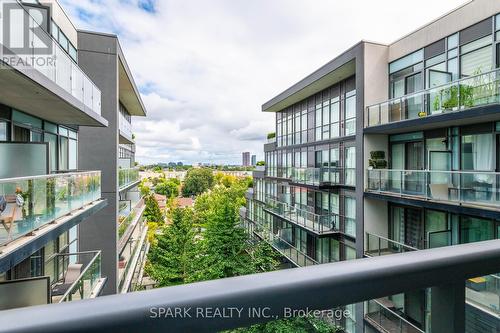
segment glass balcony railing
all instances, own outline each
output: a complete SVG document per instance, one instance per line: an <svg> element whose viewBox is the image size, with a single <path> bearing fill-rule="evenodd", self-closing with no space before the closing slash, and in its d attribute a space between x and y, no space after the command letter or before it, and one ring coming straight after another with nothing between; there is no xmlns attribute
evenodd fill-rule
<svg viewBox="0 0 500 333"><path fill-rule="evenodd" d="M121 189L126 187L140 180L139 174L139 170L134 168L130 168L132 169L119 169L119 188Z"/></svg>
<svg viewBox="0 0 500 333"><path fill-rule="evenodd" d="M315 186L326 185L338 185L355 186L355 168L344 168L324 167L322 168L292 168L292 175L291 180L295 183Z"/></svg>
<svg viewBox="0 0 500 333"><path fill-rule="evenodd" d="M293 263L299 267L309 266L318 264L317 261L298 249L288 241L278 235L274 234L271 229L256 219L256 221L249 222L254 224L253 232L266 241L285 257ZM248 231L248 225L247 228Z"/></svg>
<svg viewBox="0 0 500 333"><path fill-rule="evenodd" d="M421 118L456 111L465 111L475 107L500 103L500 69L496 69L492 71L460 79L440 86L427 89L367 107L365 122L365 127L381 125L394 122Z"/></svg>
<svg viewBox="0 0 500 333"><path fill-rule="evenodd" d="M54 256L45 263L45 274L50 274L51 280L51 289L52 303L59 303L78 300L93 298L98 296L99 290L98 286L102 285L101 266L101 251L92 251L90 252L85 252L65 254L58 254Z"/></svg>
<svg viewBox="0 0 500 333"><path fill-rule="evenodd" d="M318 233L334 232L339 231L339 215L335 214L329 214L319 215L297 207L289 205L290 204L282 202L270 197L266 197L266 208L275 214L296 224Z"/></svg>
<svg viewBox="0 0 500 333"><path fill-rule="evenodd" d="M383 237L374 234L366 233L365 255L369 257L379 256L416 251L423 249L437 248L452 245L451 234L451 230L445 230L428 233L425 242L420 243L418 248L414 247ZM493 274L486 276L474 278L466 280L466 300L488 311L493 311L496 315L500 315L500 274Z"/></svg>
<svg viewBox="0 0 500 333"><path fill-rule="evenodd" d="M124 115L120 112L119 115L119 130L129 137L130 138L132 138L132 126L130 122L126 119Z"/></svg>
<svg viewBox="0 0 500 333"><path fill-rule="evenodd" d="M8 6L0 5L0 26L10 26L10 40L5 40L7 33L0 34L0 43L3 47L0 51L4 63L13 68L21 70L37 70L85 105L89 109L100 115L101 111L101 91L97 87L63 49L59 45L39 24L27 10L16 1L8 1Z"/></svg>
<svg viewBox="0 0 500 333"><path fill-rule="evenodd" d="M426 333L414 325L394 311L390 309L381 303L390 303L389 299L383 298L385 299L373 300L367 301L366 304L367 310L365 314L365 319L370 323L376 327L384 330L384 332L394 332L417 333Z"/></svg>
<svg viewBox="0 0 500 333"><path fill-rule="evenodd" d="M416 170L401 170L377 169L375 170L368 170L367 185L367 190L392 194L403 196L416 197L428 200L441 201L459 204L463 204L496 208L500 206L500 173L495 172L465 171L438 171Z"/></svg>
<svg viewBox="0 0 500 333"><path fill-rule="evenodd" d="M365 255L370 256L368 257L387 255L391 254L409 252L418 250L419 249L382 237L374 234L366 233L366 240Z"/></svg>
<svg viewBox="0 0 500 333"><path fill-rule="evenodd" d="M488 311L492 311L498 316L500 316L500 274L494 274L486 276L469 279L466 282L466 297L467 301Z"/></svg>
<svg viewBox="0 0 500 333"><path fill-rule="evenodd" d="M70 213L79 209L92 202L101 198L101 171L91 171L63 174L4 179L0 179L0 197L4 198L6 202L5 208L0 214L0 246L5 245L38 229Z"/></svg>

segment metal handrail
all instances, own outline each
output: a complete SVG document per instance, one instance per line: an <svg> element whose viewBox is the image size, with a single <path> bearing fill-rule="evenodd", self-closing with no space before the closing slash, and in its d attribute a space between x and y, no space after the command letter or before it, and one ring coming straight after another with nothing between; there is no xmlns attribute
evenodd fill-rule
<svg viewBox="0 0 500 333"><path fill-rule="evenodd" d="M366 110L367 109L377 106L380 106L381 104L388 103L399 100L412 97L426 92L427 91L436 89L436 90L459 83L463 81L474 79L478 77L491 74L496 72L500 72L500 68L495 68L495 69L488 71L484 73L477 74L454 80L443 84L427 88L411 93L409 93L399 97L395 97L384 101L366 106Z"/></svg>
<svg viewBox="0 0 500 333"><path fill-rule="evenodd" d="M500 260L500 239L434 249L410 252L388 256L360 259L223 279L117 295L99 297L89 300L0 311L0 332L19 333L49 332L54 333L149 332L210 332L228 330L283 318L285 309L309 311L329 309L419 289L441 286L461 288L466 280L474 277L497 273ZM241 315L211 317L195 315L198 308L202 311L218 309L243 308ZM449 323L451 327L464 324L464 317L444 316L438 319L442 325ZM192 316L166 316L166 311L190 309ZM463 306L465 296L446 300L451 308ZM252 310L262 310L265 316L256 316ZM164 315L157 316L160 309Z"/></svg>
<svg viewBox="0 0 500 333"><path fill-rule="evenodd" d="M101 254L101 253L100 249L99 251L88 251L88 253L88 254L95 253L94 257L91 260L86 266L75 281L74 281L61 298L58 303L63 303L69 295L73 290L74 287L78 284L85 274L86 273ZM87 252L83 252L79 253L74 253L77 254L83 254L87 253Z"/></svg>
<svg viewBox="0 0 500 333"><path fill-rule="evenodd" d="M370 301L378 304L376 305L382 308L389 313L397 318L405 324L410 326L419 332L424 333L426 333L425 332L395 312L385 306L375 299L374 299Z"/></svg>
<svg viewBox="0 0 500 333"><path fill-rule="evenodd" d="M399 172L432 173L438 173L443 174L441 173L460 174L484 174L496 176L500 176L500 172L490 171L483 171L477 170L473 171L469 170L422 170L415 169L417 170L405 169L367 169L367 172Z"/></svg>
<svg viewBox="0 0 500 333"><path fill-rule="evenodd" d="M400 246L408 249L412 251L418 251L419 249L408 245L397 241L392 240L388 238L371 233L367 232L365 232L367 236L372 236L386 241L390 243L393 243ZM369 240L369 237L366 239Z"/></svg>
<svg viewBox="0 0 500 333"><path fill-rule="evenodd" d="M83 171L64 173L42 175L30 176L7 178L0 179L0 183L8 182L12 182L28 180L32 180L48 178L62 178L70 176L75 176L89 174L101 174L101 171Z"/></svg>

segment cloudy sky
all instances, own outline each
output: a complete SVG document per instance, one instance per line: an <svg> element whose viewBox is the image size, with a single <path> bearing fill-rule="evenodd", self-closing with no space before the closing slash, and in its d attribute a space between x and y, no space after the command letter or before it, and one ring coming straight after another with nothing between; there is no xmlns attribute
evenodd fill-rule
<svg viewBox="0 0 500 333"><path fill-rule="evenodd" d="M274 115L260 112L262 104L362 39L385 43L389 43L461 4L464 0L275 0L60 0L78 28L117 34L148 111L148 118L133 118L133 128L138 146L137 159L143 163L179 161L188 162L241 163L241 151L250 151L262 159L262 147L267 133L274 131Z"/></svg>

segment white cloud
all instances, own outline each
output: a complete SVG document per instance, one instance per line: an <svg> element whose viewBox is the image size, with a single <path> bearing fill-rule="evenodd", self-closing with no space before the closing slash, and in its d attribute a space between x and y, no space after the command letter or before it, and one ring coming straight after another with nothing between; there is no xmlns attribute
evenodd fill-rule
<svg viewBox="0 0 500 333"><path fill-rule="evenodd" d="M153 14L139 8L139 0L62 0L63 4L80 28L117 33L136 81L144 92L143 98L148 111L148 119L133 119L138 144L137 157L140 162L169 161L185 161L240 162L242 151L251 151L261 157L266 134L274 129L274 115L260 112L262 104L362 39L388 43L462 3L464 0L421 0L417 2L394 0L355 0L349 1L309 0L197 0L156 0Z"/></svg>

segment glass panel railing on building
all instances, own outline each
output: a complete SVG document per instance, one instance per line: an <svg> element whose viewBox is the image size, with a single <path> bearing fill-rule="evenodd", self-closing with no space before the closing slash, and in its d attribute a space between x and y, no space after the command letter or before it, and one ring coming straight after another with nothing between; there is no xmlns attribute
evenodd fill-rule
<svg viewBox="0 0 500 333"><path fill-rule="evenodd" d="M496 207L500 206L500 190L499 185L500 177L500 173L494 172L468 171L439 171L417 170L400 170L377 169L373 170L368 170L367 186L367 190L403 196L412 196L429 200L449 202L452 203L472 205L484 207Z"/></svg>
<svg viewBox="0 0 500 333"><path fill-rule="evenodd" d="M384 237L369 233L366 233L366 240L365 255L370 257L377 256L408 252L419 250L415 248L389 239Z"/></svg>
<svg viewBox="0 0 500 333"><path fill-rule="evenodd" d="M131 169L119 169L119 188L121 189L139 181L140 180L139 171L140 170L133 168L129 168Z"/></svg>
<svg viewBox="0 0 500 333"><path fill-rule="evenodd" d="M309 266L319 264L316 260L310 257L302 251L301 251L291 244L291 240L287 240L279 235L277 235L271 230L262 223L261 223L257 217L256 221L251 221L245 220L244 226L248 231L256 234L267 242L272 246L285 257L299 267Z"/></svg>
<svg viewBox="0 0 500 333"><path fill-rule="evenodd" d="M100 289L98 286L102 285L101 266L101 251L85 252L69 254L58 254L55 258L55 264L60 263L61 260L67 262L66 270L62 279L53 284L51 294L53 303L57 302L60 303L97 297Z"/></svg>
<svg viewBox="0 0 500 333"><path fill-rule="evenodd" d="M270 211L294 223L316 232L318 233L335 232L339 230L339 215L335 214L323 214L323 215L312 213L305 209L301 209L270 197L266 197L266 208Z"/></svg>
<svg viewBox="0 0 500 333"><path fill-rule="evenodd" d="M2 305L4 309L15 308L27 303L31 305L31 301L26 302L26 292L21 292L21 290L29 290L33 292L33 296L28 296L34 301L33 306L41 301L37 299L42 298L43 303L59 303L78 300L94 298L99 296L101 290L104 285L104 279L101 274L101 251L87 251L89 252L67 253L57 253L50 256L43 264L43 272L39 268L31 272L32 276L29 278L4 281L4 283L14 286L19 292L17 296L15 292L10 294L15 296L3 300ZM33 284L33 281L41 281L45 281L41 286Z"/></svg>
<svg viewBox="0 0 500 333"><path fill-rule="evenodd" d="M4 202L5 206L0 213L0 246L4 245L28 234L56 220L101 198L101 171L89 171L63 174L4 179L0 179L0 201Z"/></svg>
<svg viewBox="0 0 500 333"><path fill-rule="evenodd" d="M490 311L496 314L496 316L500 316L500 274L493 274L487 276L468 279L466 282L466 297L467 301L488 311Z"/></svg>
<svg viewBox="0 0 500 333"><path fill-rule="evenodd" d="M295 183L315 186L326 185L338 185L342 184L342 172L345 172L346 176L346 185L351 185L347 183L347 169L335 168L331 167L315 168L307 168L292 168L292 181ZM351 177L349 173L349 182Z"/></svg>
<svg viewBox="0 0 500 333"><path fill-rule="evenodd" d="M121 112L119 114L119 130L130 138L132 138L132 126L131 124Z"/></svg>
<svg viewBox="0 0 500 333"><path fill-rule="evenodd" d="M381 299L366 301L366 308L365 319L374 326L383 330L383 332L394 332L417 333L426 333L414 325L384 304L385 303L390 306L391 301L386 298Z"/></svg>
<svg viewBox="0 0 500 333"><path fill-rule="evenodd" d="M496 104L500 104L500 69L496 69L492 71L468 77L436 87L429 88L425 90L410 94L367 107L366 116L365 127L376 126L394 122L412 119L417 119L449 112L460 111L465 111L480 106Z"/></svg>
<svg viewBox="0 0 500 333"><path fill-rule="evenodd" d="M500 316L500 274L494 274L486 276L469 279L466 282L466 300L475 305L481 307L487 311L491 311ZM421 250L421 248L417 248L374 234L366 233L365 255L370 257L386 255L409 252ZM443 231L432 232L428 233L425 247L427 249L432 248L448 246L452 245L451 230L441 230Z"/></svg>
<svg viewBox="0 0 500 333"><path fill-rule="evenodd" d="M28 10L16 1L2 2L0 9L0 26L10 27L10 34L0 33L0 44L3 46L0 51L4 64L19 70L36 70L44 75L95 113L101 115L101 92L97 87L71 58L35 19L37 13L30 14Z"/></svg>

